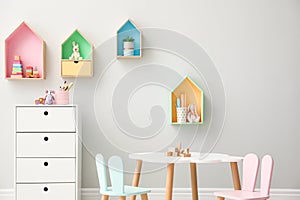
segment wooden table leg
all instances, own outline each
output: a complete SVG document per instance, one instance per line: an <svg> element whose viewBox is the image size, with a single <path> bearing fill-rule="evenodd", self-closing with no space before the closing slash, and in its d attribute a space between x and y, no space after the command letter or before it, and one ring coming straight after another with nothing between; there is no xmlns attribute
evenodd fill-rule
<svg viewBox="0 0 300 200"><path fill-rule="evenodd" d="M234 188L236 190L241 190L241 187L239 174L237 162L230 162L231 169L233 182Z"/></svg>
<svg viewBox="0 0 300 200"><path fill-rule="evenodd" d="M137 160L136 162L136 166L133 178L132 185L132 186L136 186L137 187L139 183L140 174L142 165L142 160ZM136 195L133 196L132 197L131 195L130 200L134 200L136 199Z"/></svg>
<svg viewBox="0 0 300 200"><path fill-rule="evenodd" d="M104 200L108 200L109 198L109 196L107 195L102 195L102 198L100 199Z"/></svg>
<svg viewBox="0 0 300 200"><path fill-rule="evenodd" d="M173 185L174 169L174 163L169 163L167 167L167 171L166 186L166 200L172 200L172 195Z"/></svg>
<svg viewBox="0 0 300 200"><path fill-rule="evenodd" d="M196 163L190 163L190 167L191 179L192 195L192 199L194 200L198 200L198 193L197 178L197 168Z"/></svg>
<svg viewBox="0 0 300 200"><path fill-rule="evenodd" d="M145 194L141 194L141 200L148 200L148 196L146 192Z"/></svg>

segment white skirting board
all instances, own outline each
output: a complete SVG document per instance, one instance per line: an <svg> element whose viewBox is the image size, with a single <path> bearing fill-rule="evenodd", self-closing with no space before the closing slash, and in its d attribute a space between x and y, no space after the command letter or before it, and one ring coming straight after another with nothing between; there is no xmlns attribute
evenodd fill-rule
<svg viewBox="0 0 300 200"><path fill-rule="evenodd" d="M271 189L271 196L270 200L300 200L300 189ZM216 197L212 194L216 191L228 190L225 188L199 188L199 194L200 200L216 200ZM187 188L174 188L173 191L173 200L181 200L192 199L191 193L191 189ZM89 188L82 188L81 193L82 191L82 199L80 200L100 200L99 189ZM149 188L151 189L151 193L147 194L149 195L149 200L164 200L165 198L165 189L163 188ZM116 200L119 198L109 198L112 200ZM136 198L140 200L140 197Z"/></svg>
<svg viewBox="0 0 300 200"><path fill-rule="evenodd" d="M300 189L271 189L271 196L270 200L300 200ZM81 200L100 200L99 189L95 188L82 188L81 191ZM227 190L223 188L199 188L199 195L201 200L216 200L215 195L214 197L213 192L218 191ZM174 188L173 191L173 199L176 200L181 200L192 199L191 194L191 189L187 188ZM165 198L165 189L163 188L152 188L150 193L149 194L149 200L153 199L154 200L164 200ZM12 189L0 189L0 200L14 200L14 190ZM119 198L110 198L110 200L116 200ZM140 197L136 198L140 200Z"/></svg>

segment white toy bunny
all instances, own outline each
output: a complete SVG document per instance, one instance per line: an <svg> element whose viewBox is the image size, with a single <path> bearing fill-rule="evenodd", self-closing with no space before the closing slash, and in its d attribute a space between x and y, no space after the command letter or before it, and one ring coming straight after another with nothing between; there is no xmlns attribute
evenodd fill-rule
<svg viewBox="0 0 300 200"><path fill-rule="evenodd" d="M73 60L75 61L82 60L82 57L80 57L79 46L75 41L72 42L73 48L73 52L71 56L70 55L69 60Z"/></svg>
<svg viewBox="0 0 300 200"><path fill-rule="evenodd" d="M200 118L200 117L197 112L196 109L196 105L194 104L190 104L188 107L188 113L187 118L188 122L199 122Z"/></svg>

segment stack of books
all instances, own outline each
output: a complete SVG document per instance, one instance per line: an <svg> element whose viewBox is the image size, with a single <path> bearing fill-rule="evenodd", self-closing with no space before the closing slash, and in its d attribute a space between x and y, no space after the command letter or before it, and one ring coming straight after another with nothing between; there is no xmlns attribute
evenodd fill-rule
<svg viewBox="0 0 300 200"><path fill-rule="evenodd" d="M13 66L12 71L11 78L23 78L22 64L21 63L20 56L14 56Z"/></svg>

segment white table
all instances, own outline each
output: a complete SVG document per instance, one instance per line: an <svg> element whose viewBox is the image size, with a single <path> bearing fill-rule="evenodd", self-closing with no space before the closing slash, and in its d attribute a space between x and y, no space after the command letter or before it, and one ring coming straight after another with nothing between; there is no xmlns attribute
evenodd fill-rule
<svg viewBox="0 0 300 200"><path fill-rule="evenodd" d="M198 200L197 172L196 167L197 164L214 163L230 163L233 181L234 189L239 190L241 189L238 169L237 162L241 161L244 157L230 156L232 155L213 153L207 153L191 152L191 157L172 157L166 156L166 152L149 152L145 153L134 153L129 155L129 158L136 160L136 167L133 179L132 186L138 186L142 164L142 162L159 163L163 164L167 164L166 189L166 200L171 200L172 198L173 185L174 169L174 164L190 164L191 181L192 189L192 200ZM132 196L130 200L135 200L136 196Z"/></svg>

